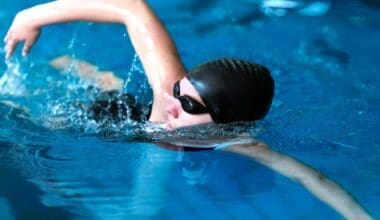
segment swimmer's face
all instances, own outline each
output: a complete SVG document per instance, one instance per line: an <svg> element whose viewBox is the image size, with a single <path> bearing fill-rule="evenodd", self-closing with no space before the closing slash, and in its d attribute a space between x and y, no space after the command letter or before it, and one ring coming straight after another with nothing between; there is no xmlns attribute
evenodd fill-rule
<svg viewBox="0 0 380 220"><path fill-rule="evenodd" d="M187 78L182 78L177 86L177 93L179 90L179 94L172 94L167 96L167 105L166 109L168 113L168 128L169 130L187 126L209 123L213 122L210 113L199 113L204 112L201 106L205 106L199 94ZM193 108L195 113L189 113L189 109L188 106L184 106L185 102L181 103L180 98L179 100L178 96L186 96L196 105L200 104L199 108Z"/></svg>

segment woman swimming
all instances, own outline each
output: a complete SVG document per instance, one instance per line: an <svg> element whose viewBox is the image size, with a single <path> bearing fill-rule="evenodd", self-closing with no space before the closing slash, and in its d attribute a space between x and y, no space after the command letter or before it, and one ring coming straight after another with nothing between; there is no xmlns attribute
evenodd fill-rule
<svg viewBox="0 0 380 220"><path fill-rule="evenodd" d="M38 38L41 28L46 25L57 23L81 20L104 22L121 23L126 26L133 45L141 60L149 82L153 91L153 103L149 120L153 122L166 122L168 130L181 127L213 122L220 123L226 123L238 121L253 121L263 118L269 110L274 95L274 82L267 68L260 65L237 59L219 59L204 63L187 73L182 63L172 39L159 19L144 1L127 1L115 0L111 1L99 0L94 1L86 0L79 1L59 0L29 8L18 13L5 37L6 49L6 57L9 58L18 43L25 42L21 53L26 56Z"/></svg>

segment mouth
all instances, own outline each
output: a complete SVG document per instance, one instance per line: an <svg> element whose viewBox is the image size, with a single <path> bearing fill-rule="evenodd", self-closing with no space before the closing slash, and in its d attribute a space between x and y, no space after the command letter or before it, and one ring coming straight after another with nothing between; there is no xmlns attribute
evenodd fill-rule
<svg viewBox="0 0 380 220"><path fill-rule="evenodd" d="M169 122L165 123L165 129L169 131L172 131L174 129L171 124L172 123Z"/></svg>
<svg viewBox="0 0 380 220"><path fill-rule="evenodd" d="M167 120L165 124L166 128L165 129L170 131L173 130L174 130L174 126L173 126L172 122L174 119L173 115L171 115L170 112L167 116Z"/></svg>

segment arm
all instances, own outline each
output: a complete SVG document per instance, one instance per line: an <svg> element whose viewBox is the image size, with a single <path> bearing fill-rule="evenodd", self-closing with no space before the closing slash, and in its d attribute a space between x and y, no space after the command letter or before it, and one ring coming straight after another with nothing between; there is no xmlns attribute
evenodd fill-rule
<svg viewBox="0 0 380 220"><path fill-rule="evenodd" d="M290 157L272 150L265 144L254 139L248 136L243 135L237 138L221 137L211 137L208 139L201 139L171 138L163 139L159 146L170 149L174 149L181 150L181 146L190 148L194 150L211 149L218 149L247 157L254 160L286 177L299 183L319 199L334 209L347 219L372 219L368 213L353 199L351 195L340 186L317 171L310 167Z"/></svg>
<svg viewBox="0 0 380 220"><path fill-rule="evenodd" d="M103 91L122 91L123 85L124 84L123 80L119 78L111 71L102 71L96 66L92 64L85 61L79 60L66 55L63 55L52 60L49 64L54 68L61 71L63 74L68 72L73 73L79 76L86 84L94 86L99 89Z"/></svg>
<svg viewBox="0 0 380 220"><path fill-rule="evenodd" d="M308 190L318 198L333 208L347 219L372 219L368 213L351 197L351 195L338 185L307 165L301 163L290 157L271 150L263 143L255 141L249 144L238 144L223 149L223 150L248 157L268 167L284 176L285 176L303 185Z"/></svg>
<svg viewBox="0 0 380 220"><path fill-rule="evenodd" d="M142 0L59 0L49 3L38 5L20 12L14 20L4 40L6 44L6 57L10 57L14 49L18 43L24 42L24 46L22 50L23 55L27 54L39 36L40 28L46 25L81 20L85 20L99 22L108 22L124 24L127 28L132 43L141 60L151 86L153 90L153 104L151 117L150 121L165 121L167 114L165 107L165 102L164 93L171 93L173 83L187 75L182 64L173 41L163 25L147 4Z"/></svg>

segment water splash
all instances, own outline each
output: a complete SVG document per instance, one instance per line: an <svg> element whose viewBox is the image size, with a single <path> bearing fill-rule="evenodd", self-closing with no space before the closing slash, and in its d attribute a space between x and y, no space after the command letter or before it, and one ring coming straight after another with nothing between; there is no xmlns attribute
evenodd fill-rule
<svg viewBox="0 0 380 220"><path fill-rule="evenodd" d="M28 73L23 73L20 69L20 63L16 60L6 60L5 62L7 67L6 71L3 74L0 79L0 94L3 95L19 96L23 96L26 94L26 90L24 82L28 75Z"/></svg>
<svg viewBox="0 0 380 220"><path fill-rule="evenodd" d="M151 99L152 95L151 93L149 84L146 78L146 76L143 67L139 58L137 54L135 53L132 61L130 69L126 77L125 82L123 89L124 94L125 93L129 93L134 94L139 101L144 105L142 106L147 106L151 103Z"/></svg>
<svg viewBox="0 0 380 220"><path fill-rule="evenodd" d="M298 1L280 0L266 0L261 3L261 8L264 14L268 16L284 16L293 11L297 11L300 15L307 16L322 16L326 14L330 9L331 3L327 1L320 1L310 2L310 3Z"/></svg>
<svg viewBox="0 0 380 220"><path fill-rule="evenodd" d="M89 113L89 107L95 102L101 91L92 86L80 79L71 67L67 73L43 82L48 84L49 91L35 98L45 100L40 109L38 120L38 126L52 130L78 131L87 135L93 135L119 140L139 140L158 141L173 137L178 138L207 138L211 136L223 136L221 135L235 136L242 133L256 133L256 127L249 125L204 125L191 128L184 128L171 132L167 132L164 124L142 123L133 120L129 117L121 121L104 120L98 121L94 120ZM150 112L151 96L151 91L144 72L143 67L136 53L135 54L126 78L123 92L131 94L142 104L143 113ZM1 94L5 93L18 96L26 94L26 87L36 85L24 83L29 74L21 72L22 64L13 60L6 62L7 69L0 81ZM73 48L76 41L75 35L70 42L69 49ZM41 72L46 75L45 71Z"/></svg>

